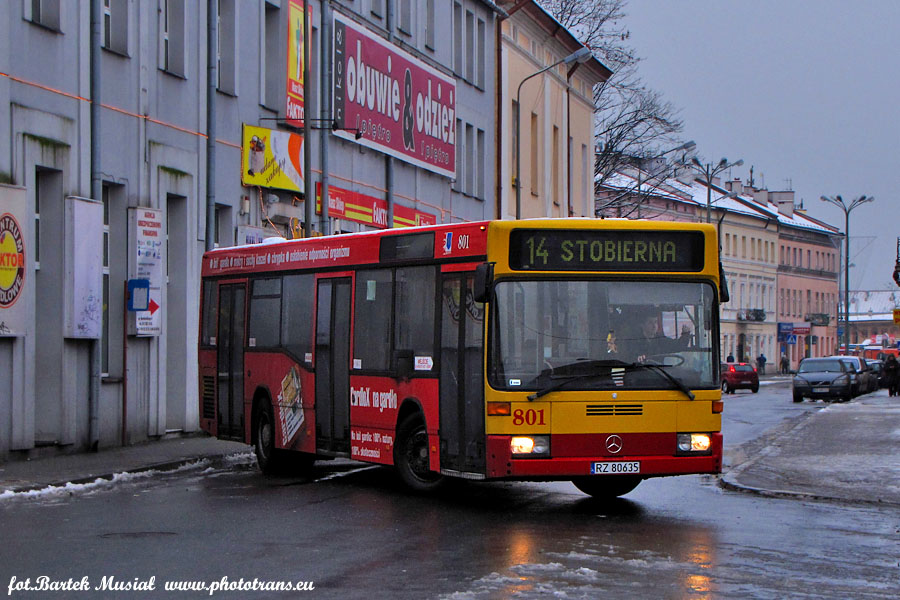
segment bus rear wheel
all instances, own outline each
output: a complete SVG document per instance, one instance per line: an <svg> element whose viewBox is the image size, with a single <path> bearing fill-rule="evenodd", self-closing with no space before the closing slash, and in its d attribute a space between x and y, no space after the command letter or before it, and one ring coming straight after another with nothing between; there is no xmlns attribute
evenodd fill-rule
<svg viewBox="0 0 900 600"><path fill-rule="evenodd" d="M394 449L394 463L400 478L406 486L414 491L422 493L433 492L442 486L445 480L440 474L430 470L430 465L428 439L425 423L420 414L411 414L402 421L397 430L397 439Z"/></svg>
<svg viewBox="0 0 900 600"><path fill-rule="evenodd" d="M606 476L584 477L573 479L572 482L579 490L597 499L612 499L626 494L635 489L642 480L639 476L617 475L615 476Z"/></svg>

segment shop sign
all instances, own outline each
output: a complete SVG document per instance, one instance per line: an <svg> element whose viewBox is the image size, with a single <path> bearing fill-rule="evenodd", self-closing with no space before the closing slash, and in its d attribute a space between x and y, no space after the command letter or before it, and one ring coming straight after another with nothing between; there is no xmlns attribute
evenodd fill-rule
<svg viewBox="0 0 900 600"><path fill-rule="evenodd" d="M387 228L388 216L388 208L386 200L333 186L329 186L329 217L352 221L379 228ZM394 227L402 227L437 224L437 220L435 215L395 204L394 209ZM321 183L316 183L316 213L320 215L322 211L321 196Z"/></svg>

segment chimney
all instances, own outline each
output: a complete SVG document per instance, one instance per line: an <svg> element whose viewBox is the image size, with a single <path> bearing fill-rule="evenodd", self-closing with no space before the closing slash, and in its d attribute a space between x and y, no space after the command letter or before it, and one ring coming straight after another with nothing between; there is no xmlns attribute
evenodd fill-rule
<svg viewBox="0 0 900 600"><path fill-rule="evenodd" d="M769 200L773 202L778 208L778 212L792 219L794 211L794 191L789 190L787 191L777 191L769 192Z"/></svg>

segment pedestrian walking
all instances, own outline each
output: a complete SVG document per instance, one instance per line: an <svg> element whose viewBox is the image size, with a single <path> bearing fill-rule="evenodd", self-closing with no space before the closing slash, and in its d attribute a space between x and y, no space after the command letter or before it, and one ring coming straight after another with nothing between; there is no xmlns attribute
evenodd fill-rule
<svg viewBox="0 0 900 600"><path fill-rule="evenodd" d="M765 374L765 367L767 359L762 352L757 359L758 372L760 376Z"/></svg>
<svg viewBox="0 0 900 600"><path fill-rule="evenodd" d="M735 361L735 359L732 353L729 353L726 359L726 362L729 363L734 363Z"/></svg>
<svg viewBox="0 0 900 600"><path fill-rule="evenodd" d="M885 361L883 368L886 387L888 388L890 397L898 395L898 379L900 379L900 363L894 355L890 354Z"/></svg>
<svg viewBox="0 0 900 600"><path fill-rule="evenodd" d="M782 354L780 362L781 370L781 374L789 374L789 361L786 355Z"/></svg>

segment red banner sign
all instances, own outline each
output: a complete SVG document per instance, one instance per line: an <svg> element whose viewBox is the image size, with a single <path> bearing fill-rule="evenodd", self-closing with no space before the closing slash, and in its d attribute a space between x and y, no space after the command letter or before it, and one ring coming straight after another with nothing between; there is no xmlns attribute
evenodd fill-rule
<svg viewBox="0 0 900 600"><path fill-rule="evenodd" d="M335 135L367 146L428 170L450 177L455 177L456 97L455 81L336 12L334 18L334 70L333 105L338 128Z"/></svg>
<svg viewBox="0 0 900 600"><path fill-rule="evenodd" d="M329 185L329 216L381 228L387 228L388 210L387 202L382 199ZM431 214L395 204L394 209L394 227L402 227L424 225L433 225L437 223L436 216ZM321 183L316 182L316 213L321 215Z"/></svg>

